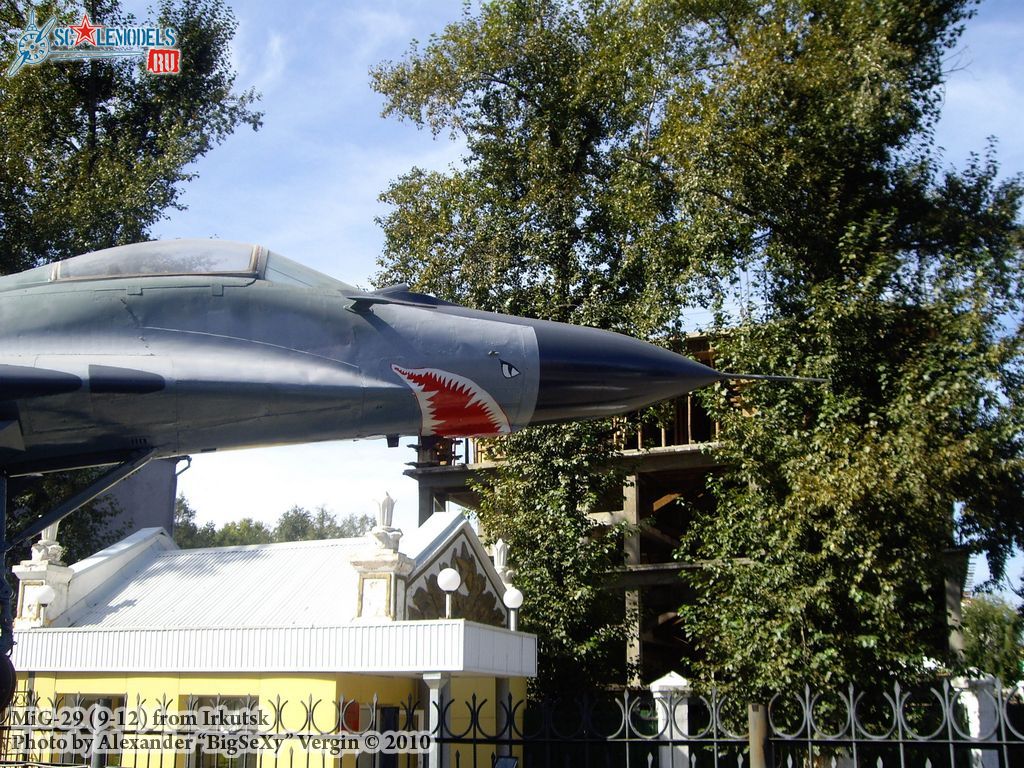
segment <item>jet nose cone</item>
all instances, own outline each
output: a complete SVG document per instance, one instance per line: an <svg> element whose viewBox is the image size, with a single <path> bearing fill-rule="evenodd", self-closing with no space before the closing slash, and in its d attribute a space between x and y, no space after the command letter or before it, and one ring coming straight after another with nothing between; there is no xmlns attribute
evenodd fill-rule
<svg viewBox="0 0 1024 768"><path fill-rule="evenodd" d="M535 424L584 418L595 418L626 413L707 385L723 378L717 371L687 358L651 344L613 332L549 322L539 322L534 325L537 338L540 368L537 404L531 423Z"/></svg>

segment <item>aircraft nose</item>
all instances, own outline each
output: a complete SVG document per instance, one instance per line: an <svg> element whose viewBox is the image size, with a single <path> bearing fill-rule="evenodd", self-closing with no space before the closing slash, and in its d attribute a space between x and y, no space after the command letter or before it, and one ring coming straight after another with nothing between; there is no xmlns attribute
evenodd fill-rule
<svg viewBox="0 0 1024 768"><path fill-rule="evenodd" d="M626 413L669 398L676 397L722 379L722 375L713 369L657 346L613 332L549 322L537 322L534 326L537 338L539 358L539 387L537 403L531 423L538 424L573 419L602 417Z"/></svg>

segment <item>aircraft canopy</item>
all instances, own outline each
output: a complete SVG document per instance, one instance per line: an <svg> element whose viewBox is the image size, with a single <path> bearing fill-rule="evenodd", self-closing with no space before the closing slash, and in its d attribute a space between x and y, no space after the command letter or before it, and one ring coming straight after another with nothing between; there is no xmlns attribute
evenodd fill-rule
<svg viewBox="0 0 1024 768"><path fill-rule="evenodd" d="M316 288L328 290L355 291L354 287L257 245L225 240L180 239L176 240L150 241L103 249L0 278L0 290L8 290L53 282L171 276L201 276L206 275L258 279L291 286Z"/></svg>
<svg viewBox="0 0 1024 768"><path fill-rule="evenodd" d="M237 242L216 240L168 240L145 242L116 247L88 253L56 263L53 280L92 279L170 275L187 275L208 274L256 277L260 247Z"/></svg>

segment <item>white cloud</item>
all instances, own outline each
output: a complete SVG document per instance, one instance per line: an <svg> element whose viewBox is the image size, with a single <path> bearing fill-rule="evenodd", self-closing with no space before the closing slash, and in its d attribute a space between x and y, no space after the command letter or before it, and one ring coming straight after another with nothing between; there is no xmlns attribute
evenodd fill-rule
<svg viewBox="0 0 1024 768"><path fill-rule="evenodd" d="M268 91L277 87L281 83L288 64L288 57L286 51L284 34L276 33L271 33L268 37L265 54L262 58L262 67L254 79L254 87L260 91Z"/></svg>

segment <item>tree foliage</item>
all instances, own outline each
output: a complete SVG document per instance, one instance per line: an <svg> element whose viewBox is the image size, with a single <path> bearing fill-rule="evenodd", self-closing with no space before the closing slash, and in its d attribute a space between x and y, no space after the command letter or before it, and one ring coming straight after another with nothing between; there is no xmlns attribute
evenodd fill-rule
<svg viewBox="0 0 1024 768"><path fill-rule="evenodd" d="M60 472L25 478L10 479L7 524L8 538L18 534L45 514L98 478L103 470L96 468L71 472ZM64 548L63 563L72 564L115 542L125 534L124 530L113 525L113 520L123 511L111 496L105 496L84 505L61 521L58 533L58 541ZM9 552L10 561L16 562L30 558L31 541Z"/></svg>
<svg viewBox="0 0 1024 768"><path fill-rule="evenodd" d="M239 520L226 522L217 532L217 546L234 546L268 544L273 541L273 535L271 529L264 523L249 517L244 517Z"/></svg>
<svg viewBox="0 0 1024 768"><path fill-rule="evenodd" d="M482 500L477 512L483 535L492 541L503 537L515 567L514 583L524 592L525 600L521 615L521 629L538 634L538 675L533 684L539 693L553 695L626 677L624 603L603 589L610 569L622 565L622 526L604 530L588 517L608 493L621 489L622 477L608 468L611 455L610 427L607 423L599 422L532 428L500 441L508 456L493 473L474 486Z"/></svg>
<svg viewBox="0 0 1024 768"><path fill-rule="evenodd" d="M676 278L690 267L690 254L678 236L677 192L652 160L654 131L665 102L664 80L690 56L661 4L530 2L491 2L447 28L422 49L414 44L404 61L384 63L372 72L373 84L386 98L385 112L440 132L457 133L469 149L460 167L441 173L412 168L381 196L393 209L381 222L386 238L377 283L404 282L442 297L479 308L609 328L648 337L679 326L679 300L690 285ZM600 532L585 516L595 489L610 487L597 435L608 432L605 426L537 429L501 441L499 451L508 458L495 481L481 485L481 522L487 534L507 540L528 600L522 612L523 626L539 634L545 674L538 679L555 690L562 681L600 685L623 680L622 601L597 589L603 572L622 561L613 554L618 531Z"/></svg>
<svg viewBox="0 0 1024 768"><path fill-rule="evenodd" d="M229 47L237 24L224 0L161 0L153 12L152 23L175 28L182 57L181 74L170 77L149 76L138 59L48 63L27 67L0 82L0 271L8 273L96 249L145 240L151 227L171 209L179 209L182 184L196 175L190 166L242 125L258 128L262 116L252 108L257 97L253 91L236 92ZM139 23L122 10L119 0L89 0L85 5L92 21L106 26ZM40 25L54 13L66 24L81 21L81 5L60 0L35 7ZM25 20L16 4L0 7L0 22L6 28L23 28ZM6 36L0 43L0 57L6 66L14 57L14 43Z"/></svg>
<svg viewBox="0 0 1024 768"><path fill-rule="evenodd" d="M322 504L311 512L299 506L294 506L283 513L273 527L248 517L226 523L219 528L211 521L199 526L196 521L196 511L182 494L176 500L173 538L181 549L259 544L352 537L362 536L370 530L375 522L371 516L350 514L339 520Z"/></svg>
<svg viewBox="0 0 1024 768"><path fill-rule="evenodd" d="M664 79L690 59L669 11L658 4L595 2L578 4L534 0L485 3L479 13L449 26L422 50L414 44L404 62L383 64L372 72L374 86L386 96L385 112L440 131L458 132L469 150L460 167L445 173L410 170L381 196L393 209L382 221L386 240L379 281L405 281L475 307L626 330L645 336L674 324L680 283L675 273L690 257L675 234L679 219L674 187L653 161L653 131L665 104Z"/></svg>
<svg viewBox="0 0 1024 768"><path fill-rule="evenodd" d="M350 514L339 520L323 505L319 505L312 512L299 506L294 506L281 515L274 529L274 541L292 541L357 537L364 535L375 525L375 520L372 516Z"/></svg>
<svg viewBox="0 0 1024 768"><path fill-rule="evenodd" d="M997 575L1012 547L1024 543L1021 496L1020 179L1002 180L992 149L960 171L944 168L932 134L941 103L944 64L973 9L970 0L813 1L694 0L672 4L552 0L494 0L371 74L390 114L465 140L463 162L442 173L413 169L388 188L380 282L400 281L479 307L606 327L664 341L686 328L686 305L710 307L719 369L824 376L828 385L758 383L709 392L706 403L721 425L721 453L730 468L716 483L717 509L697 511L679 556L707 563L689 577L697 598L682 614L695 652L685 672L760 693L792 683L861 682L889 674L913 675L926 655L941 655L944 617L939 592L953 545L986 553ZM540 472L534 485L505 471L483 504L501 519L491 535L534 535L536 499L550 499L562 476ZM503 445L513 467L523 449L581 467L556 436L541 447L529 436ZM556 553L512 548L520 570L571 555L567 539Z"/></svg>
<svg viewBox="0 0 1024 768"><path fill-rule="evenodd" d="M983 594L976 595L965 601L963 612L964 660L967 667L999 678L1005 686L1011 686L1024 677L1024 619L1018 611L1001 599Z"/></svg>
<svg viewBox="0 0 1024 768"><path fill-rule="evenodd" d="M820 685L919 674L925 658L946 654L942 583L950 574L948 551L957 544L985 553L998 574L1010 549L1023 542L1020 385L1020 179L1000 181L994 156L975 157L963 171L942 171L930 142L946 55L967 12L965 3L880 4L866 8L838 2L821 11L790 3L743 15L725 14L707 29L734 41L734 50L702 88L697 112L686 98L671 127L689 164L670 156L691 183L711 190L723 213L749 232L734 263L746 272L749 294L732 296L740 310L730 322L721 317L718 362L723 369L825 376L828 386L751 384L740 391L741 410L725 390L710 393L706 402L721 425L721 455L732 469L717 483L718 509L697 519L683 543L685 556L709 562L690 578L700 598L683 612L690 635L701 653L700 674L763 692L805 680Z"/></svg>
<svg viewBox="0 0 1024 768"><path fill-rule="evenodd" d="M218 546L216 526L211 520L199 527L196 521L197 511L193 508L184 495L179 494L176 498L172 533L175 543L182 549L204 548Z"/></svg>

